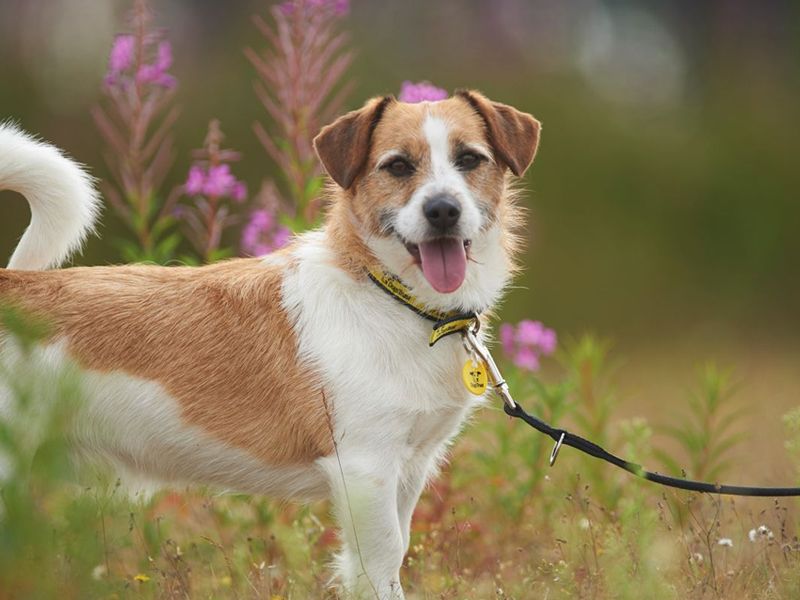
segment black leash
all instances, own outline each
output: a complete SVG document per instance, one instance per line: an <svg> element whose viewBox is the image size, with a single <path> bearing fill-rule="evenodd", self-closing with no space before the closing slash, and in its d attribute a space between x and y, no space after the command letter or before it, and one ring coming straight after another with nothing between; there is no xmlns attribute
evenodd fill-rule
<svg viewBox="0 0 800 600"><path fill-rule="evenodd" d="M800 496L800 488L734 486L689 480L667 476L645 470L642 466L617 457L598 445L586 439L562 429L555 428L526 412L516 401L514 408L504 403L504 410L509 416L521 419L538 431L552 438L556 443L550 457L550 465L553 465L562 445L571 446L591 456L608 462L638 477L666 486L690 491L742 496L775 497Z"/></svg>
<svg viewBox="0 0 800 600"><path fill-rule="evenodd" d="M554 464L562 445L571 446L591 456L608 462L638 477L666 486L689 491L742 496L771 497L800 496L800 487L790 488L735 486L696 481L667 476L645 470L642 466L617 457L593 442L562 429L555 428L528 413L515 401L490 352L477 335L480 328L480 320L477 313L471 312L463 313L453 312L445 313L426 309L407 286L397 276L377 268L369 272L368 277L378 287L411 310L434 323L429 343L430 347L443 337L457 332L461 333L467 352L479 358L487 372L483 380L484 390L488 380L492 389L503 401L505 411L509 416L521 419L536 430L549 436L556 442L550 456L550 466Z"/></svg>

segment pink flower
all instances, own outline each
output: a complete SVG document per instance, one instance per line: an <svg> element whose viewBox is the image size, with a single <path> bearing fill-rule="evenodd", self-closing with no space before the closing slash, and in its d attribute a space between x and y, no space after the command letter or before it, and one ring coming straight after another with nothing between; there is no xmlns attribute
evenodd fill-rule
<svg viewBox="0 0 800 600"><path fill-rule="evenodd" d="M516 340L521 344L525 345L538 346L544 329L544 327L541 322L528 320L522 320L517 326Z"/></svg>
<svg viewBox="0 0 800 600"><path fill-rule="evenodd" d="M304 4L307 7L313 10L324 9L331 9L334 14L338 16L343 16L349 13L349 0L286 0L278 5L278 8L284 15L289 16L295 13L298 8L302 8Z"/></svg>
<svg viewBox="0 0 800 600"><path fill-rule="evenodd" d="M539 346L541 349L543 354L548 355L552 354L555 350L557 346L557 337L555 331L551 329L545 328L542 332L539 342Z"/></svg>
<svg viewBox="0 0 800 600"><path fill-rule="evenodd" d="M190 169L185 186L186 193L190 195L198 195L202 193L205 183L205 175L202 168L194 164Z"/></svg>
<svg viewBox="0 0 800 600"><path fill-rule="evenodd" d="M159 43L157 54L156 67L164 72L171 67L173 60L172 50L170 42L165 40Z"/></svg>
<svg viewBox="0 0 800 600"><path fill-rule="evenodd" d="M118 35L115 39L109 57L108 76L116 76L130 68L133 62L135 45L135 41L133 35Z"/></svg>
<svg viewBox="0 0 800 600"><path fill-rule="evenodd" d="M500 326L499 335L500 340L504 353L510 356L514 355L515 339L515 333L514 326L509 323L505 323Z"/></svg>
<svg viewBox="0 0 800 600"><path fill-rule="evenodd" d="M172 66L172 50L170 42L165 40L159 43L155 63L147 65L142 65L138 70L136 78L139 83L152 83L167 88L171 88L175 86L176 82L175 78L166 72Z"/></svg>
<svg viewBox="0 0 800 600"><path fill-rule="evenodd" d="M499 335L504 353L509 356L514 364L521 368L534 371L539 369L540 358L551 354L555 351L557 344L557 337L555 331L546 327L540 321L522 320L516 327L507 323L500 326Z"/></svg>
<svg viewBox="0 0 800 600"><path fill-rule="evenodd" d="M237 202L243 202L247 196L247 187L245 183L236 179L231 172L229 164L225 163L220 165L209 167L207 173L203 166L196 164L190 168L184 187L185 193L190 196L204 195L217 198L228 197Z"/></svg>
<svg viewBox="0 0 800 600"><path fill-rule="evenodd" d="M437 87L428 82L424 82L414 83L410 81L404 81L401 86L401 90L398 99L402 102L413 103L417 103L425 101L437 101L446 99L449 95L446 90Z"/></svg>
<svg viewBox="0 0 800 600"><path fill-rule="evenodd" d="M251 213L250 219L243 231L241 242L242 250L247 254L254 256L266 255L288 243L291 233L289 229L277 223L273 214L265 209L257 209Z"/></svg>
<svg viewBox="0 0 800 600"><path fill-rule="evenodd" d="M349 0L332 0L331 5L334 11L337 15L342 16L348 14L350 9Z"/></svg>
<svg viewBox="0 0 800 600"><path fill-rule="evenodd" d="M230 195L233 200L237 202L242 202L246 199L247 195L247 187L245 183L241 181L236 181L233 185L230 191Z"/></svg>
<svg viewBox="0 0 800 600"><path fill-rule="evenodd" d="M521 347L514 356L513 359L514 364L518 367L532 371L537 371L540 366L539 357L533 349L529 347Z"/></svg>
<svg viewBox="0 0 800 600"><path fill-rule="evenodd" d="M279 226L276 230L273 236L273 248L276 249L280 248L284 246L289 242L291 235L291 231L287 227L283 226Z"/></svg>
<svg viewBox="0 0 800 600"><path fill-rule="evenodd" d="M236 182L236 180L230 171L230 166L227 164L221 164L221 165L209 167L206 179L203 188L203 193L208 196L221 197L228 194Z"/></svg>

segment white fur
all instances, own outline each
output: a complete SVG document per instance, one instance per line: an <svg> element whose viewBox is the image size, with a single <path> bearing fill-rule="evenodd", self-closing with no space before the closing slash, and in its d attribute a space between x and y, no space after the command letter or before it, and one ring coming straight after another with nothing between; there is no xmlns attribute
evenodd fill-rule
<svg viewBox="0 0 800 600"><path fill-rule="evenodd" d="M158 383L118 372L76 371L66 351L66 339L35 348L31 355L23 353L11 338L0 341L0 369L18 381L33 384L30 395L36 399L37 406L25 413L26 425L32 439L40 436L45 425L41 421L46 415L55 390L67 382L77 383L79 404L70 437L77 455L94 463L111 463L126 485L136 492L144 483L153 488L163 483L204 484L235 491L306 500L322 499L328 494L323 470L312 467L278 467L265 464L243 451L224 444L197 427L188 425L181 419L178 402ZM8 383L0 378L0 416L11 419L19 411Z"/></svg>
<svg viewBox="0 0 800 600"><path fill-rule="evenodd" d="M479 233L483 219L476 200L465 180L463 175L456 167L450 154L449 131L447 123L439 117L427 116L423 123L423 134L430 148L431 166L431 175L426 182L415 190L408 203L398 211L395 221L395 230L406 242L417 243L425 241L428 236L429 225L423 214L423 206L426 200L437 194L446 193L456 198L460 202L461 212L458 225L458 237L471 240Z"/></svg>
<svg viewBox="0 0 800 600"><path fill-rule="evenodd" d="M323 231L304 235L295 256L296 266L287 273L283 287L283 306L292 317L299 340L300 357L323 376L325 394L332 409L338 455L318 460L330 480L335 510L343 529L344 545L338 566L346 586L368 595L374 585L382 599L399 593L399 569L408 546L411 515L425 483L443 457L447 445L478 401L464 389L459 374L466 357L458 335L444 338L431 348L426 347L431 325L366 281L356 281L332 265L335 259Z"/></svg>
<svg viewBox="0 0 800 600"><path fill-rule="evenodd" d="M356 280L336 266L336 254L324 229L301 235L290 259L276 259L284 270L281 301L297 334L299 361L319 374L333 419L336 453L305 467L277 469L183 421L178 404L160 384L117 372L87 372L82 375L83 404L73 436L80 452L109 460L122 472L138 480L199 482L242 491L305 499L331 497L343 534L343 547L336 563L343 586L357 597L404 598L398 574L409 543L411 515L426 482L444 458L448 445L472 410L483 400L466 392L459 375L467 356L458 335L445 337L430 349L427 342L432 326L365 279ZM447 123L428 117L423 128L432 154L432 174L400 212L411 240L422 216L421 199L439 191L456 195L462 204L462 234L473 242L465 282L451 295L433 290L396 237L382 239L367 236L370 248L387 268L400 275L426 305L443 310L487 308L496 302L509 276L499 226L488 227L468 186L449 158ZM0 181L24 192L33 205L34 219L13 260L14 265L40 269L58 263L77 245L91 225L97 200L85 175L57 152L7 127L0 130ZM58 370L69 361L63 341L37 349L30 367L42 372ZM17 366L21 358L8 343L0 359ZM0 388L0 415L13 416L12 411ZM41 244L45 232L59 242L50 250ZM19 158L8 159L7 151L14 145L20 149ZM37 178L49 183L46 189L36 185Z"/></svg>
<svg viewBox="0 0 800 600"><path fill-rule="evenodd" d="M100 199L88 174L55 147L37 140L11 124L0 124L0 190L7 189L15 191L26 197L31 207L31 222L21 239L8 264L9 269L40 270L56 267L65 261L81 246L87 235L91 232L100 207Z"/></svg>
<svg viewBox="0 0 800 600"><path fill-rule="evenodd" d="M501 230L498 225L488 226L479 205L480 199L475 197L462 174L456 167L450 154L449 131L447 123L439 117L428 116L423 123L423 133L429 145L432 166L431 175L412 195L408 203L398 211L393 225L402 240L413 243L423 241L428 234L428 225L423 212L424 201L437 193L446 193L458 199L461 205L461 215L459 219L459 237L471 240L470 257L464 283L454 293L442 294L433 289L418 267L412 263L407 249L397 236L381 237L364 235L369 248L390 271L401 277L423 304L439 310L482 311L497 303L510 277L507 258L501 243ZM475 151L486 156L492 156L484 148L476 147Z"/></svg>

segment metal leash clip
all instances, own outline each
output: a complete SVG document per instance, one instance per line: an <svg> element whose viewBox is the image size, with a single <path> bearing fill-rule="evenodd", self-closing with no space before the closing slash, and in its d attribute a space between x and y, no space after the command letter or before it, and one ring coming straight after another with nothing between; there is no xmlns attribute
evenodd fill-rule
<svg viewBox="0 0 800 600"><path fill-rule="evenodd" d="M476 318L474 324L463 331L463 338L468 352L474 353L485 363L493 389L510 409L516 409L517 405L511 395L507 384L497 366L487 347L478 339L477 334L480 328L480 321Z"/></svg>
<svg viewBox="0 0 800 600"><path fill-rule="evenodd" d="M559 439L554 446L549 459L549 464L551 467L554 465L566 435L566 432L562 432Z"/></svg>

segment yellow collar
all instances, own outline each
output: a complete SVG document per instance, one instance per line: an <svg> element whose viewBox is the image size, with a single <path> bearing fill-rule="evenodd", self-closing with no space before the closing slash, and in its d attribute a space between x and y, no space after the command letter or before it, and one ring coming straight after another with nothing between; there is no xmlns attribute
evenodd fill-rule
<svg viewBox="0 0 800 600"><path fill-rule="evenodd" d="M394 274L378 269L370 269L367 274L373 283L396 300L422 317L434 322L428 345L432 346L441 338L454 333L465 331L478 321L478 316L476 312L461 312L453 311L445 312L427 308L412 294L410 289Z"/></svg>

